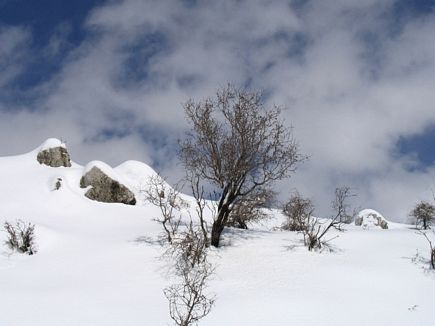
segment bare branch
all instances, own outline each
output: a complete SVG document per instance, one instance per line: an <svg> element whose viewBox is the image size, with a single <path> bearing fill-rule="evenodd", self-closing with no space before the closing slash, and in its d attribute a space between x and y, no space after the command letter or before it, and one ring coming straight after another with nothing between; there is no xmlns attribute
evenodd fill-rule
<svg viewBox="0 0 435 326"><path fill-rule="evenodd" d="M309 199L304 199L297 193L293 196L285 206L283 212L289 218L284 226L284 229L297 230L303 233L304 239L304 243L310 251L314 249L321 249L324 244L336 238L336 236L325 241L325 237L331 229L342 231L342 224L354 218L355 212L349 213L349 205L347 201L349 197L353 196L350 191L350 187L343 187L335 189L335 196L332 202L332 207L336 213L329 219L322 223L319 219L312 216L314 209L314 207Z"/></svg>
<svg viewBox="0 0 435 326"><path fill-rule="evenodd" d="M35 237L34 233L35 229L35 225L30 223L25 222L18 219L14 225L6 221L4 224L4 228L8 236L8 237L5 243L11 250L15 250L20 253L25 253L32 256L36 252Z"/></svg>
<svg viewBox="0 0 435 326"><path fill-rule="evenodd" d="M428 236L427 236L426 232L424 232L420 230L418 233L424 236L428 243L430 248L430 264L432 269L435 269L435 248L432 242Z"/></svg>
<svg viewBox="0 0 435 326"><path fill-rule="evenodd" d="M202 236L202 231L195 228L191 222L188 229L183 232L178 234L173 240L166 254L170 254L174 261L174 275L178 278L178 282L169 286L164 289L164 293L169 303L170 316L176 325L181 326L195 325L210 312L215 300L214 296L206 293L208 280L214 274L214 269L207 259L207 255L208 251L205 240Z"/></svg>
<svg viewBox="0 0 435 326"><path fill-rule="evenodd" d="M179 189L170 187L163 178L157 175L149 177L147 184L147 187L142 191L145 196L146 201L159 208L161 213L160 216L155 218L155 221L161 223L165 233L165 237L168 242L171 243L177 231L181 221L181 210L188 207L188 203L180 198Z"/></svg>

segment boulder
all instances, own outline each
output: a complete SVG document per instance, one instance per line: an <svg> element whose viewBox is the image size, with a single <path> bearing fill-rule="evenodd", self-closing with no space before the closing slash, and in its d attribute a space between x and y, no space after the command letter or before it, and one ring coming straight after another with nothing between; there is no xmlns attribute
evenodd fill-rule
<svg viewBox="0 0 435 326"><path fill-rule="evenodd" d="M70 156L66 148L64 143L59 140L52 138L54 139L49 139L45 142L41 146L37 155L37 161L42 164L52 167L71 167L71 163Z"/></svg>
<svg viewBox="0 0 435 326"><path fill-rule="evenodd" d="M108 203L121 203L131 205L136 205L136 200L133 192L124 185L118 181L110 167L101 162L97 164L93 162L86 167L85 172L80 181L80 188L92 187L84 195L89 198L96 201Z"/></svg>
<svg viewBox="0 0 435 326"><path fill-rule="evenodd" d="M381 214L374 210L369 209L365 209L358 213L358 215L355 220L355 225L360 226L361 226L365 229L374 228L388 229L388 222Z"/></svg>

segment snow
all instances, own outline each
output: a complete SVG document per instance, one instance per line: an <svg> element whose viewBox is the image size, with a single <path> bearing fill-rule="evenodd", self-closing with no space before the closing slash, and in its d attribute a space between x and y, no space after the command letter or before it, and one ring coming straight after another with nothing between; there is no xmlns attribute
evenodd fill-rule
<svg viewBox="0 0 435 326"><path fill-rule="evenodd" d="M50 138L40 145L38 152L39 151L48 150L46 149L61 147L66 148L65 143L64 143L60 140L56 138Z"/></svg>
<svg viewBox="0 0 435 326"><path fill-rule="evenodd" d="M171 325L167 302L161 290L172 281L166 275L165 261L159 259L162 250L158 245L143 241L143 237L154 238L162 231L153 219L158 213L157 209L142 202L135 206L103 203L87 200L78 184L84 170L96 166L112 176L123 179L137 191L154 172L148 165L134 161L128 161L113 169L102 162L92 162L84 168L76 164L69 168L53 168L39 164L33 155L0 158L0 223L19 219L36 224L38 252L32 256L12 253L4 246L0 246L0 325L33 326L59 325L70 326L99 325ZM435 289L435 273L428 270L426 265L414 259L417 252L424 256L428 249L427 241L408 225L396 224L388 230L372 229L368 230L352 225L346 226L346 232L330 234L340 236L331 242L333 251L309 252L302 246L302 234L277 230L283 219L278 212L273 212L278 218L248 230L228 229L224 234L223 247L211 250L211 257L217 268L209 290L217 296L216 305L201 324L209 326L226 325L305 325L435 325L434 297ZM62 187L53 191L53 181L62 177ZM6 234L0 231L0 243L5 240Z"/></svg>
<svg viewBox="0 0 435 326"><path fill-rule="evenodd" d="M125 182L129 185L129 189L135 193L137 199L141 200L141 192L146 186L149 182L149 178L157 176L157 174L152 168L147 165L143 163L138 161L131 160L123 163L115 168L114 170L118 175L122 175Z"/></svg>
<svg viewBox="0 0 435 326"><path fill-rule="evenodd" d="M83 171L83 175L84 174L88 173L91 169L95 167L99 169L108 176L116 180L119 177L108 164L104 163L105 162L95 160L88 163L85 167Z"/></svg>
<svg viewBox="0 0 435 326"><path fill-rule="evenodd" d="M358 214L358 216L364 218L369 216L370 215L375 215L379 216L384 220L385 220L384 216L377 211L373 209L362 209Z"/></svg>

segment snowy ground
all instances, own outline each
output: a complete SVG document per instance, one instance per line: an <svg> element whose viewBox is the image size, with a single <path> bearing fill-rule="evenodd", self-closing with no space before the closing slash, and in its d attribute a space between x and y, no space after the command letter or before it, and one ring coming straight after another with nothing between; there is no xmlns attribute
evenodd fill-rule
<svg viewBox="0 0 435 326"><path fill-rule="evenodd" d="M165 262L158 259L161 251L158 245L143 241L143 237L154 238L160 233L159 225L151 219L158 214L154 208L146 205L139 198L137 206L98 203L83 197L84 191L78 187L83 168L75 163L72 168L52 168L40 165L36 160L36 151L22 156L0 158L0 222L22 219L36 224L38 253L32 256L12 253L3 245L0 250L0 325L10 326L91 325L170 325L167 303L161 290L172 281L166 278ZM202 325L263 325L435 325L435 273L428 270L423 262L415 259L417 251L426 259L428 247L425 239L407 226L395 224L388 230L373 229L367 230L352 225L333 242L333 252L310 253L301 245L301 234L271 230L280 223L277 219L248 231L232 230L225 233L224 247L212 250L212 255L218 269L209 289L216 294L216 304L209 316L203 320ZM128 162L115 169L138 194L146 179L154 171L140 162ZM60 191L52 191L58 177L64 179ZM0 231L0 242L4 241L6 234Z"/></svg>

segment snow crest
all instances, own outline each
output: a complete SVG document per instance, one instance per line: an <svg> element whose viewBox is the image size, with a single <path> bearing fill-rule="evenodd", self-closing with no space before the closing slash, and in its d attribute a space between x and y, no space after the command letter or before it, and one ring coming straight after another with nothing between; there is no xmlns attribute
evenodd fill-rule
<svg viewBox="0 0 435 326"><path fill-rule="evenodd" d="M388 225L389 223L384 217L384 216L375 210L371 209L364 209L358 213L358 217L355 220L355 225L361 226L365 229L377 228L388 229Z"/></svg>
<svg viewBox="0 0 435 326"><path fill-rule="evenodd" d="M114 170L114 169L104 162L95 160L88 163L85 167L83 171L83 175L84 175L90 171L91 169L95 167L99 169L105 174L113 180L120 182L121 184L125 184L129 182L128 181Z"/></svg>
<svg viewBox="0 0 435 326"><path fill-rule="evenodd" d="M60 140L56 138L49 138L40 145L38 149L39 152L42 151L52 148L63 147L61 148L66 148L65 143Z"/></svg>

